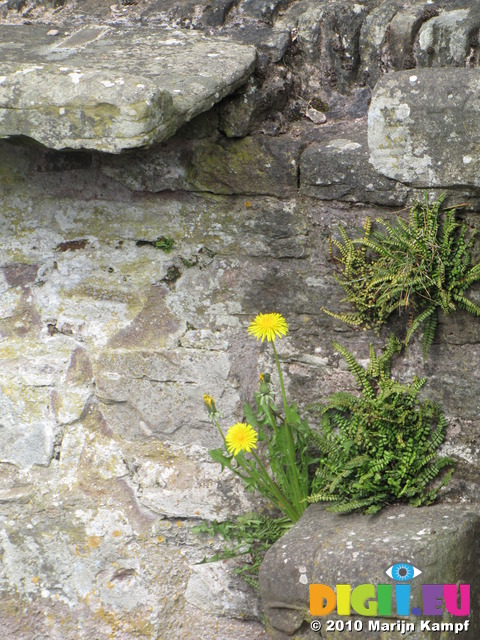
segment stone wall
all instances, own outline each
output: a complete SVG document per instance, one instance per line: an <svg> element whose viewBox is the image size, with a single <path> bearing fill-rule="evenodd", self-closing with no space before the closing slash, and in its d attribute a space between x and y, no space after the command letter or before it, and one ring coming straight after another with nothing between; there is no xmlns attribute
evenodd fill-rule
<svg viewBox="0 0 480 640"><path fill-rule="evenodd" d="M381 344L385 336L353 330L322 312L322 306L345 311L329 250L338 223L360 228L365 217L389 216L404 209L427 190L433 199L444 191L471 227L478 227L478 11L468 2L341 1L217 0L210 2L0 2L0 150L0 287L0 427L0 615L6 640L113 638L255 640L264 636L258 597L233 574L234 562L198 565L219 544L189 531L201 519L223 519L265 506L208 459L208 450L219 442L203 408L202 394L213 394L228 426L242 417L242 403L253 395L260 371L273 370L269 352L245 333L256 312L280 311L291 329L278 346L286 375L288 395L302 403L323 399L338 388L354 390L354 381L330 343L337 338L361 360L368 357L368 343ZM479 476L480 332L478 320L461 312L443 319L429 359L424 363L418 340L395 370L400 379L428 375L425 394L441 402L450 421L446 451L459 459L455 479L442 494L443 503L477 505ZM136 89L152 109L132 114ZM161 236L175 240L171 253L154 246ZM161 69L150 68L155 47L162 48ZM189 101L175 97L180 78ZM184 58L164 51L183 47ZM123 54L116 56L115 41L122 41ZM125 53L131 43L135 65ZM471 299L480 300L478 286Z"/></svg>

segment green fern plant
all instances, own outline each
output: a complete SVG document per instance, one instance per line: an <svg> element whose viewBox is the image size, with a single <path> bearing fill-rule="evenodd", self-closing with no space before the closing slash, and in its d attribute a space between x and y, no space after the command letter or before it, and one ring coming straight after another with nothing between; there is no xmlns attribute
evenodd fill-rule
<svg viewBox="0 0 480 640"><path fill-rule="evenodd" d="M415 377L411 383L403 384L391 378L391 363L393 356L401 351L402 343L392 335L383 353L378 357L370 344L370 361L366 370L359 364L351 353L337 343L333 345L345 359L361 390L360 397L347 392L333 393L325 406L318 408L323 419L320 432L311 435L320 453L309 502L330 502L328 510L343 513L354 511L373 513L393 502L405 501L414 506L429 504L435 500L440 487L447 483L453 471L453 459L437 456L437 450L445 438L446 421L441 409L431 401L419 401L418 395L426 380ZM432 482L443 472L443 478L432 487Z"/></svg>
<svg viewBox="0 0 480 640"><path fill-rule="evenodd" d="M466 225L457 221L455 209L447 209L441 220L440 209L444 196L430 207L427 196L424 204L417 203L411 208L408 222L398 217L393 223L383 219L377 221L384 229L372 232L370 218L365 221L363 238L351 239L343 227L339 228L341 241L331 240L338 251L337 258L341 266L341 275L337 278L346 293L346 300L355 306L355 311L348 314L337 314L324 309L330 315L352 325L378 330L394 312L406 311L407 325L405 330L404 345L408 344L413 334L423 325L423 352L426 359L434 339L438 320L438 313L450 314L459 307L479 317L480 307L465 296L465 292L472 284L480 279L480 263L472 264L470 252L475 240L475 232L468 234Z"/></svg>

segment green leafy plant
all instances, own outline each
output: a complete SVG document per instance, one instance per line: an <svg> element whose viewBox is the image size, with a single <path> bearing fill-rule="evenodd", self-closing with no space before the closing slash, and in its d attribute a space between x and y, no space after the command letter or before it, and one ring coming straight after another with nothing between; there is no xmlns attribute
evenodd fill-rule
<svg viewBox="0 0 480 640"><path fill-rule="evenodd" d="M352 325L368 327L378 330L394 312L406 311L407 324L404 343L408 344L414 332L423 324L423 351L426 358L434 339L439 311L448 314L459 308L480 316L480 307L465 296L465 292L475 281L480 280L480 262L472 266L470 252L475 239L475 232L469 234L466 225L457 221L455 209L447 209L441 221L440 208L445 197L441 197L430 207L427 197L424 204L417 203L411 208L408 222L398 217L393 223L383 219L377 221L384 231L372 231L370 218L365 221L363 238L351 239L343 227L338 227L342 241L332 240L339 253L337 258L341 266L341 275L337 278L346 293L346 300L355 306L354 313L338 314L325 310L328 314Z"/></svg>
<svg viewBox="0 0 480 640"><path fill-rule="evenodd" d="M175 242L173 238L164 236L159 236L154 240L136 240L136 246L151 246L155 248L159 249L166 253L170 253L174 246Z"/></svg>
<svg viewBox="0 0 480 640"><path fill-rule="evenodd" d="M360 388L360 397L344 391L332 395L325 406L321 407L322 427L319 433L312 432L312 437L321 453L313 482L310 502L330 502L329 510L344 513L355 511L373 513L394 502L405 501L414 506L429 504L436 499L439 488L448 482L453 470L453 459L437 456L437 450L445 438L446 421L441 409L431 401L420 401L418 395L426 380L415 377L411 383L403 384L391 378L391 362L394 355L400 352L402 345L393 335L382 354L377 357L374 348L370 345L370 361L366 370L359 364L351 353L335 342L334 347L345 359ZM431 484L440 474L444 477L436 483Z"/></svg>
<svg viewBox="0 0 480 640"><path fill-rule="evenodd" d="M235 569L235 573L254 588L258 590L258 570L266 552L292 525L288 517L276 518L251 513L240 516L233 521L221 522L214 521L210 523L204 522L197 526L192 527L193 533L206 534L211 537L219 535L228 545L221 551L208 558L204 558L200 564L241 557L246 561Z"/></svg>
<svg viewBox="0 0 480 640"><path fill-rule="evenodd" d="M172 237L159 236L153 243L153 247L160 249L166 253L170 253L176 243Z"/></svg>

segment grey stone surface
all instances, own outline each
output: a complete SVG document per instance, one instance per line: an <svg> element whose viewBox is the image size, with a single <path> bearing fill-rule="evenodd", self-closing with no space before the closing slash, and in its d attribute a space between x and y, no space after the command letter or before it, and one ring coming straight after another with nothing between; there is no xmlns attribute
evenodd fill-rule
<svg viewBox="0 0 480 640"><path fill-rule="evenodd" d="M477 5L467 6L463 8L458 8L451 10L444 10L426 22L419 31L416 46L416 56L419 67L436 67L453 66L458 67L478 66L478 33L480 26L480 11Z"/></svg>
<svg viewBox="0 0 480 640"><path fill-rule="evenodd" d="M356 76L360 62L359 51L359 39L361 26L368 12L368 6L366 2L346 3L339 0L326 3L319 3L312 0L302 0L292 5L278 21L276 25L294 29L296 44L306 60L320 70L323 81L329 86L342 91L346 90L351 84Z"/></svg>
<svg viewBox="0 0 480 640"><path fill-rule="evenodd" d="M236 4L236 0L214 0L211 2L207 3L202 16L202 21L205 26L214 27L223 25L230 9Z"/></svg>
<svg viewBox="0 0 480 640"><path fill-rule="evenodd" d="M406 562L421 570L423 574L411 582L412 607L421 606L421 584L470 583L472 594L480 588L479 554L476 542L480 533L480 515L478 511L459 505L437 505L415 509L399 506L389 507L376 516L370 517L359 515L341 516L328 513L318 504L308 508L296 526L292 529L267 552L260 571L260 589L269 631L273 640L283 640L289 638L369 638L395 640L405 636L399 631L373 633L367 629L364 616L364 631L327 632L325 622L319 634L310 630L309 595L309 584L325 584L333 587L337 584L383 584L393 582L385 574L386 570L397 562ZM468 636L475 637L480 627L480 617L472 595L472 612ZM421 632L419 627L413 637L420 640L439 637L436 633ZM458 636L452 631L441 634L450 640ZM437 620L446 621L453 618L446 613ZM418 622L418 618L412 615L402 620Z"/></svg>
<svg viewBox="0 0 480 640"><path fill-rule="evenodd" d="M43 495L33 486L41 480L39 476L22 476L31 494L19 494L8 504L9 518L5 518L4 502L0 524L0 550L2 554L0 611L3 638L19 640L84 639L108 640L113 635L121 640L137 637L155 640L160 637L193 639L201 635L209 640L229 640L233 637L247 640L260 640L264 635L253 611L255 596L232 578L228 579L228 592L209 607L205 601L202 611L179 595L187 590L193 572L189 567L202 559L198 536L194 535L186 521L156 516L139 504L129 484L129 472L122 460L125 455L130 459L132 454L119 444L108 443L99 433L85 425L77 425L64 440L60 458L41 479ZM163 460L158 447L137 448L135 455L149 458L150 467ZM240 620L242 601L249 620ZM7 479L3 466L0 472L2 485Z"/></svg>
<svg viewBox="0 0 480 640"><path fill-rule="evenodd" d="M302 154L300 162L301 194L327 200L344 200L354 202L366 202L389 206L400 206L405 203L407 196L407 188L402 184L389 179L378 173L369 161L369 154L367 140L367 127L365 121L357 121L352 125L343 128L339 131L337 126L325 130L321 142L311 144Z"/></svg>
<svg viewBox="0 0 480 640"><path fill-rule="evenodd" d="M361 68L362 80L372 87L375 85L382 73L382 52L384 48L386 35L389 25L394 18L397 12L401 10L404 4L404 0L385 0L387 1L375 3L377 4L367 15L361 27L359 43L359 47L361 62Z"/></svg>
<svg viewBox="0 0 480 640"><path fill-rule="evenodd" d="M292 0L240 0L239 7L240 11L246 16L267 21L270 21L278 11L285 8L292 3Z"/></svg>
<svg viewBox="0 0 480 640"><path fill-rule="evenodd" d="M368 142L370 149L370 161L378 172L390 178L419 187L432 187L479 186L477 153L479 122L478 88L480 84L480 72L475 69L415 69L386 75L377 85L370 106L368 117Z"/></svg>
<svg viewBox="0 0 480 640"><path fill-rule="evenodd" d="M267 61L275 62L280 62L287 51L290 44L290 33L289 29L268 27L261 23L250 21L242 25L241 29L235 28L235 26L225 29L222 33L233 39L232 40L243 44L255 46ZM263 61L260 55L260 63Z"/></svg>
<svg viewBox="0 0 480 640"><path fill-rule="evenodd" d="M403 6L393 17L386 28L385 35L382 43L380 60L376 60L382 71L400 70L413 68L417 66L418 60L414 53L414 47L419 31L424 23L435 17L438 11L435 5L430 5L425 2ZM373 59L370 64L375 64Z"/></svg>
<svg viewBox="0 0 480 640"><path fill-rule="evenodd" d="M478 93L480 85L480 72L476 69L419 69L389 74L377 84L371 103L368 116L368 140L370 151L370 160L377 171L390 178L419 187L454 187L461 186L476 187L480 186L479 173L479 157L477 151L480 133Z"/></svg>
<svg viewBox="0 0 480 640"><path fill-rule="evenodd" d="M207 110L247 80L255 65L256 49L223 40L212 40L186 31L148 30L116 31L108 27L92 25L54 42L48 37L46 28L38 27L1 27L0 102L0 137L23 135L32 138L51 148L88 148L111 152L147 145L170 137L184 123L199 113Z"/></svg>

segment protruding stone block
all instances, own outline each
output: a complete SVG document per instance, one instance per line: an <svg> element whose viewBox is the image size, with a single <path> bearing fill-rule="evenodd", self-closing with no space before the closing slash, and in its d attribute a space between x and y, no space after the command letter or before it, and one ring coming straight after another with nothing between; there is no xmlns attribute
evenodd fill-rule
<svg viewBox="0 0 480 640"><path fill-rule="evenodd" d="M421 621L426 619L438 623L464 622L468 618L468 636L474 638L480 634L480 617L474 595L480 587L480 566L477 540L480 533L480 515L475 508L464 505L437 505L415 509L399 505L383 510L379 515L371 516L356 514L347 516L328 513L319 504L309 507L298 523L267 552L260 571L260 591L263 601L266 621L273 640L334 638L364 640L373 638L395 640L405 637L401 623L412 623L416 631L411 636L418 640L424 640L439 637L437 633L422 627ZM410 615L398 615L395 598L391 603L391 614L358 617L352 610L352 615L347 617L338 616L336 610L324 618L310 615L309 584L322 584L335 588L337 584L351 585L352 589L361 584L391 584L395 595L395 581L385 573L396 563L408 563L422 572L410 581ZM469 584L471 596L471 616L466 618L449 615L442 600L438 605L443 608L439 615L424 615L415 610L425 611L427 604L422 598L422 585ZM344 620L361 620L361 629L347 628L328 633L325 620L338 618ZM387 632L380 625L377 635L369 625L369 620L392 624L399 620L400 625ZM322 623L321 633L313 631L309 624L313 617ZM453 630L445 629L441 637L450 640L459 636Z"/></svg>
<svg viewBox="0 0 480 640"><path fill-rule="evenodd" d="M422 188L437 187L480 187L480 156L478 152L480 141L480 69L432 68L391 73L383 77L376 86L370 106L368 118L368 141L370 149L370 161L378 172L390 178Z"/></svg>
<svg viewBox="0 0 480 640"><path fill-rule="evenodd" d="M0 137L19 135L28 136L51 148L86 148L115 153L125 149L144 146L168 138L183 124L199 113L207 110L247 80L255 65L256 48L181 30L137 29L115 30L107 26L86 26L63 39L54 41L47 35L48 27L2 26L0 33Z"/></svg>

